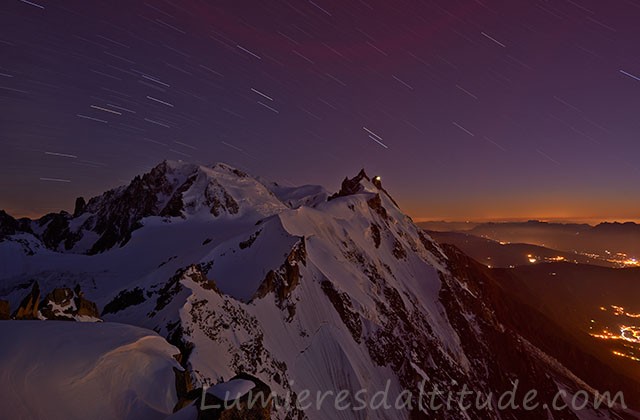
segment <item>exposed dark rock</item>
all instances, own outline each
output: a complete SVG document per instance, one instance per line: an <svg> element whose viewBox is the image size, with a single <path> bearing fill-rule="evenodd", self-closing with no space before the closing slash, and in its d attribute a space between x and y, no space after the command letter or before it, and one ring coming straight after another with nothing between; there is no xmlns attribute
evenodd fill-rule
<svg viewBox="0 0 640 420"><path fill-rule="evenodd" d="M154 310L148 315L151 317L168 305L175 296L182 290L182 286L180 282L183 272L179 271L167 281L163 287L158 291L158 296L156 300L156 304Z"/></svg>
<svg viewBox="0 0 640 420"><path fill-rule="evenodd" d="M376 188L381 189L382 189L381 177L379 176L374 176L372 180L372 183Z"/></svg>
<svg viewBox="0 0 640 420"><path fill-rule="evenodd" d="M81 215L85 211L86 207L86 202L84 198L82 197L77 197L75 203L74 211L73 213L73 217L77 217Z"/></svg>
<svg viewBox="0 0 640 420"><path fill-rule="evenodd" d="M71 306L74 296L74 292L68 288L57 288L47 294L39 305L39 309L42 315L47 319L66 320L72 319L72 316L75 308ZM58 312L62 309L62 314Z"/></svg>
<svg viewBox="0 0 640 420"><path fill-rule="evenodd" d="M183 288L180 282L187 276L196 283L200 284L200 286L207 290L212 290L219 294L222 294L213 280L208 279L206 275L213 263L202 264L193 264L181 269L177 270L175 274L169 279L157 293L158 295L155 308L148 316L152 317L158 312L165 308L171 301Z"/></svg>
<svg viewBox="0 0 640 420"><path fill-rule="evenodd" d="M208 278L207 273L212 265L211 263L205 264L200 264L189 266L192 267L191 272L187 272L186 276L206 290L210 290L214 291L219 294L222 294L214 280Z"/></svg>
<svg viewBox="0 0 640 420"><path fill-rule="evenodd" d="M237 214L239 211L239 206L237 202L230 195L226 194L225 195L226 204L227 208L231 214Z"/></svg>
<svg viewBox="0 0 640 420"><path fill-rule="evenodd" d="M349 237L348 241L343 241L341 244L343 249L342 250L344 257L349 261L358 263L362 268L366 263L365 257L354 242Z"/></svg>
<svg viewBox="0 0 640 420"><path fill-rule="evenodd" d="M46 226L44 231L41 236L41 239L45 246L50 249L57 249L60 243L69 237L69 220L71 216L66 212L61 212L59 213L51 213L44 216L37 221L40 226Z"/></svg>
<svg viewBox="0 0 640 420"><path fill-rule="evenodd" d="M77 231L75 232L69 232L64 242L64 246L66 250L68 250L72 249L75 244L82 239L82 233L81 231Z"/></svg>
<svg viewBox="0 0 640 420"><path fill-rule="evenodd" d="M184 208L183 194L192 186L198 176L195 174L186 179L188 180L178 188L164 208L160 213L160 216L169 217L177 217L181 216Z"/></svg>
<svg viewBox="0 0 640 420"><path fill-rule="evenodd" d="M388 214L386 210L382 204L381 196L377 193L374 197L368 200L367 201L368 206L384 220L388 220L389 218Z"/></svg>
<svg viewBox="0 0 640 420"><path fill-rule="evenodd" d="M250 247L255 241L261 232L261 230L258 230L258 231L254 233L246 240L239 243L239 245L240 249L245 249Z"/></svg>
<svg viewBox="0 0 640 420"><path fill-rule="evenodd" d="M19 230L19 225L18 221L4 211L0 209L0 241L6 236L13 235Z"/></svg>
<svg viewBox="0 0 640 420"><path fill-rule="evenodd" d="M370 227L371 231L371 234L376 248L379 248L381 243L381 234L380 227L375 223L371 223Z"/></svg>
<svg viewBox="0 0 640 420"><path fill-rule="evenodd" d="M137 305L142 303L146 300L142 288L137 287L132 290L124 290L120 291L116 297L108 303L105 306L103 310L102 315L112 313L116 313L129 307Z"/></svg>
<svg viewBox="0 0 640 420"><path fill-rule="evenodd" d="M10 319L10 302L5 300L0 300L0 320L6 320Z"/></svg>
<svg viewBox="0 0 640 420"><path fill-rule="evenodd" d="M57 251L61 244L64 244L64 249L69 250L82 238L81 232L71 232L69 228L69 223L73 216L63 211L58 213L50 213L33 222L42 228L42 233L37 236L47 248ZM21 231L33 233L29 224L31 223L28 219L24 219L21 223Z"/></svg>
<svg viewBox="0 0 640 420"><path fill-rule="evenodd" d="M199 395L198 390L194 391L193 382L189 365L188 360L194 348L194 344L185 339L182 327L179 322L172 325L167 325L167 329L170 333L167 337L167 341L179 349L180 353L176 358L178 362L182 366L183 370L173 369L176 377L176 389L178 400L174 408L174 412L192 403Z"/></svg>
<svg viewBox="0 0 640 420"><path fill-rule="evenodd" d="M229 214L237 214L239 211L239 205L232 196L228 193L224 187L214 180L208 186L205 191L205 196L210 206L210 212L216 217L220 216L223 212L227 212Z"/></svg>
<svg viewBox="0 0 640 420"><path fill-rule="evenodd" d="M337 291L329 280L324 280L321 284L322 289L329 299L338 313L343 322L350 332L353 338L357 343L361 343L362 329L362 322L359 315L354 311L350 297L345 293Z"/></svg>
<svg viewBox="0 0 640 420"><path fill-rule="evenodd" d="M175 358L184 370L173 369L176 377L176 389L178 400L174 408L174 412L189 405L201 395L198 390L194 390L192 377L188 361L194 347L193 343L185 339L183 328L179 321L175 323L167 325L167 341L179 349L180 353Z"/></svg>
<svg viewBox="0 0 640 420"><path fill-rule="evenodd" d="M31 220L27 218L16 219L11 216L4 211L0 209L0 241L4 239L4 237L22 232L29 233L33 233L31 226Z"/></svg>
<svg viewBox="0 0 640 420"><path fill-rule="evenodd" d="M74 295L74 293L71 289L67 288L56 288L46 296L45 300L51 301L59 306L64 307L69 306Z"/></svg>
<svg viewBox="0 0 640 420"><path fill-rule="evenodd" d="M171 344L175 346L179 349L180 353L176 358L179 364L186 369L188 368L188 360L195 345L185 339L184 332L182 326L179 321L175 323L167 325L167 330L169 333L167 337L167 341Z"/></svg>
<svg viewBox="0 0 640 420"><path fill-rule="evenodd" d="M189 370L185 368L181 370L175 367L173 369L176 381L175 382L176 392L178 399L178 401L174 407L173 412L177 411L189 405L197 398L198 392L194 392L193 383Z"/></svg>
<svg viewBox="0 0 640 420"><path fill-rule="evenodd" d="M56 288L46 294L38 306L40 315L46 319L53 320L64 320L71 321L75 320L76 316L86 316L99 319L99 312L96 304L85 298L78 284L74 289L66 288Z"/></svg>
<svg viewBox="0 0 640 420"><path fill-rule="evenodd" d="M22 320L23 319L29 320L38 319L38 309L40 298L40 290L38 282L34 282L31 291L25 296L16 310L13 315L13 318Z"/></svg>
<svg viewBox="0 0 640 420"><path fill-rule="evenodd" d="M202 393L202 389L193 389L193 381L189 369L185 368L181 370L174 367L173 372L176 377L176 394L178 397L178 401L173 408L174 413L175 412L182 409L193 403L198 397Z"/></svg>
<svg viewBox="0 0 640 420"><path fill-rule="evenodd" d="M381 178L380 176L377 176L372 179L372 184L386 195L393 203L396 207L400 207L398 204L382 185Z"/></svg>
<svg viewBox="0 0 640 420"><path fill-rule="evenodd" d="M405 260L407 259L407 253L403 246L402 245L399 240L396 239L394 242L394 247L392 251L392 255L393 254L395 258Z"/></svg>
<svg viewBox="0 0 640 420"><path fill-rule="evenodd" d="M108 191L101 196L92 198L87 205L87 210L97 215L91 222L95 224L92 230L101 235L88 253L93 254L99 253L111 248L116 245L123 245L130 240L132 232L141 226L139 222L142 218L160 213L162 209L158 208L158 197L173 194L173 184L167 180L172 171L166 160L154 168L148 173L142 176L136 176L128 186Z"/></svg>
<svg viewBox="0 0 640 420"><path fill-rule="evenodd" d="M370 181L374 186L388 197L395 205L399 207L397 203L382 186L381 179L379 176L374 177L373 179L369 178L364 169L362 169L355 177L350 179L347 176L343 181L340 190L332 195L328 197L328 202L336 198L357 194L363 191L363 187L360 183L364 180Z"/></svg>
<svg viewBox="0 0 640 420"><path fill-rule="evenodd" d="M157 266L160 267L161 267L165 265L171 261L177 258L177 256L171 256L166 260L162 262Z"/></svg>
<svg viewBox="0 0 640 420"><path fill-rule="evenodd" d="M74 300L76 305L76 315L81 316L89 316L95 318L99 318L100 314L97 305L93 302L85 298L84 294L81 290L80 285L76 285L74 289L76 296Z"/></svg>
<svg viewBox="0 0 640 420"><path fill-rule="evenodd" d="M248 177L248 174L242 171L237 169L233 169L233 173L239 177L242 178Z"/></svg>
<svg viewBox="0 0 640 420"><path fill-rule="evenodd" d="M299 283L301 277L300 272L299 263L306 265L306 254L305 239L301 238L299 242L294 246L281 267L276 270L270 270L251 300L261 298L272 292L276 295L276 303L282 310L287 309L289 316L290 321L295 313L295 304L289 300L289 296Z"/></svg>
<svg viewBox="0 0 640 420"><path fill-rule="evenodd" d="M100 314L97 305L93 302L83 297L76 297L75 301L77 309L77 316L87 316L95 318L99 318Z"/></svg>
<svg viewBox="0 0 640 420"><path fill-rule="evenodd" d="M439 249L437 247L434 242L430 240L426 233L419 229L419 238L424 247L428 251L437 259L441 262L445 263L447 259L446 255Z"/></svg>
<svg viewBox="0 0 640 420"><path fill-rule="evenodd" d="M338 192L328 197L329 201L339 197L342 197L356 194L362 191L362 185L359 183L364 179L370 182L370 178L367 175L364 169L361 170L356 177L350 179L346 177L345 178L342 183L341 188Z"/></svg>

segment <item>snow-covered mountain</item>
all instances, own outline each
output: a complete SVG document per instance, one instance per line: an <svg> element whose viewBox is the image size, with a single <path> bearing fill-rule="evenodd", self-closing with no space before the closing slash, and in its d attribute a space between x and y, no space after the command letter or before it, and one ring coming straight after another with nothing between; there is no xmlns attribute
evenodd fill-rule
<svg viewBox="0 0 640 420"><path fill-rule="evenodd" d="M192 391L248 372L261 380L283 400L300 398L303 392L349 391L347 401L357 407L357 390L371 397L378 391L386 391L390 401L404 400L403 409L342 410L329 402L303 410L291 404L276 404L271 417L277 419L375 419L448 418L453 419L638 418L634 412L617 407L612 409L552 410L541 403L552 401L559 389L569 399L581 389L591 394L611 384L634 390L637 381L610 374L603 383L586 383L581 372L568 368L562 356L588 364L589 358L554 330L554 324L527 306L517 304L483 268L453 247L441 248L404 214L378 181L362 171L354 178L345 179L339 192L332 194L317 186L285 187L266 182L221 163L209 167L166 161L127 185L86 201L78 199L74 213L49 214L38 220L17 220L0 212L0 295L14 311L37 282L43 293L80 287L85 298L97 304L102 320L152 329L179 349L186 374L177 374L179 405L194 414ZM427 393L436 387L444 392L434 400L446 405L448 393L469 390L493 396L493 410L474 405L464 410L456 402L445 409L421 411L418 402L421 382ZM540 404L535 410L495 408L499 395L518 387L519 401L528 390L536 390ZM531 327L534 322L545 334Z"/></svg>

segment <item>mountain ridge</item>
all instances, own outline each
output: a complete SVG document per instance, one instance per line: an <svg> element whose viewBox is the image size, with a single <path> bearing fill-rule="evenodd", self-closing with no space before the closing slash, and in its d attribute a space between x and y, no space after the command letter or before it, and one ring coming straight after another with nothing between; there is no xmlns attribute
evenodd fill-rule
<svg viewBox="0 0 640 420"><path fill-rule="evenodd" d="M102 308L103 321L129 324L154 330L181 351L181 363L192 391L244 372L259 378L279 395L299 396L302 391L350 390L352 396L358 390L388 390L394 399L410 389L412 405L391 414L369 408L360 412L345 412L331 406L305 411L294 406L276 408L272 418L289 419L479 418L536 419L548 414L555 418L578 418L578 413L568 409L555 412L517 408L497 413L473 407L468 410L455 406L450 409L426 414L418 405L417 387L423 380L442 389L457 389L462 385L496 394L510 390L517 378L523 387L539 390L541 399L549 401L560 388L576 393L587 385L581 379L538 347L542 344L525 339L526 331L510 321L500 306L511 300L489 276L455 248L439 246L398 208L394 200L363 172L344 181L339 194L332 198L321 188L306 186L298 190L265 183L226 166L208 170L182 163L163 163L161 169L134 179L131 184L90 200L68 225L75 228L101 213L102 220L125 221L101 243L110 245L98 252L90 252L107 230L96 229L101 220L93 220L70 249L47 246L44 225L32 233L19 231L0 239L0 256L4 268L0 275L0 296L15 305L23 296L25 282L38 281L43 289L81 286L85 296ZM617 408L603 411L610 418L632 412ZM178 396L189 406L189 393ZM523 320L538 319L524 311ZM575 357L581 358L580 349L573 349Z"/></svg>

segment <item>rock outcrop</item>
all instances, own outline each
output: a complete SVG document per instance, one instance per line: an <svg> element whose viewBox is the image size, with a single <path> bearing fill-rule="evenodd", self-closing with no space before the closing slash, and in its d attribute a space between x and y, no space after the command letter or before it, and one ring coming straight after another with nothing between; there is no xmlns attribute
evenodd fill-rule
<svg viewBox="0 0 640 420"><path fill-rule="evenodd" d="M301 277L299 264L306 265L306 254L305 239L301 238L288 255L281 267L276 270L270 270L252 299L257 299L265 297L269 293L274 293L276 298L276 304L282 309L286 309L291 320L295 312L295 303L289 299L292 291L297 287L300 282Z"/></svg>
<svg viewBox="0 0 640 420"><path fill-rule="evenodd" d="M14 313L13 316L14 319L23 320L21 319L29 320L38 319L38 310L40 299L40 290L38 282L34 282L31 290L23 299Z"/></svg>
<svg viewBox="0 0 640 420"><path fill-rule="evenodd" d="M84 198L82 197L78 197L75 202L74 212L73 213L73 217L77 217L81 215L85 211L86 207L86 202Z"/></svg>
<svg viewBox="0 0 640 420"><path fill-rule="evenodd" d="M2 241L6 236L13 235L20 232L32 233L31 227L29 226L30 220L25 218L21 219L16 219L9 215L4 210L0 210L0 241Z"/></svg>
<svg viewBox="0 0 640 420"><path fill-rule="evenodd" d="M48 293L41 300L41 290L38 282L34 282L32 287L28 294L24 297L11 317L17 320L33 320L37 319L56 320L99 320L100 315L96 304L84 297L82 292L78 286L73 290L65 287L55 288ZM0 318L2 311L2 304L0 304ZM8 301L5 309L8 313Z"/></svg>
<svg viewBox="0 0 640 420"><path fill-rule="evenodd" d="M345 177L342 183L340 190L327 198L331 200L341 197L352 195L361 192L363 188L361 183L363 180L370 181L370 179L367 175L364 169L361 170L355 177L351 178Z"/></svg>
<svg viewBox="0 0 640 420"><path fill-rule="evenodd" d="M47 319L64 320L70 319L75 308L76 307L72 306L73 302L74 294L72 290L68 288L56 288L45 296L42 302L39 306L41 314Z"/></svg>
<svg viewBox="0 0 640 420"><path fill-rule="evenodd" d="M10 319L10 305L9 301L5 300L0 300L0 320L6 320Z"/></svg>

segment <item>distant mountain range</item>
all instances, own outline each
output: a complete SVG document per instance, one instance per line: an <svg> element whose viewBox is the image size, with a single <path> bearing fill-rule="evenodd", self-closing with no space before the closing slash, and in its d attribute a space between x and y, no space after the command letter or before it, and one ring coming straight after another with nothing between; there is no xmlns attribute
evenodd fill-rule
<svg viewBox="0 0 640 420"><path fill-rule="evenodd" d="M74 214L60 212L31 221L0 213L0 312L3 341L20 340L30 346L8 346L2 354L1 366L28 366L29 347L41 342L53 348L73 349L73 367L85 376L70 375L61 364L69 354L40 352L33 368L51 371L47 389L36 375L25 375L15 387L15 374L0 376L0 391L14 401L33 401L43 413L52 399L30 399L34 395L55 395L66 416L89 418L165 418L340 419L518 419L639 418L640 380L614 369L565 332L566 326L536 301L528 301L519 288L506 287L503 278L454 247L436 242L403 213L378 180L369 178L365 171L343 181L340 190L332 194L317 186L285 187L270 183L221 163L208 167L167 160L129 183L87 201L78 198ZM350 404L359 390L371 395L385 389L393 402L408 390L410 404L393 411L368 407L359 411L344 411L329 403L304 410L295 405L278 405L261 412L205 413L198 408L204 387L211 386L204 399L219 398L223 389L233 389L244 395L252 388L269 389L280 396L298 398L303 393L347 391ZM553 411L541 404L528 411L521 406L500 410L454 404L438 412L421 411L419 385L455 392L466 389L496 396L517 388L520 401L528 390L536 389L539 401L551 402L560 390L569 398L582 390L592 396L598 390L624 391L629 408L618 406ZM100 381L90 383L109 395L117 416L98 404L94 410L82 403L74 413L78 377L93 378L91 372L104 373L108 388ZM29 417L30 405L10 403L0 398L0 412L10 418ZM73 320L135 325L135 331L120 326L100 334ZM124 350L141 362L129 374L114 368ZM144 391L150 372L154 372L160 395ZM65 336L86 337L76 345L64 347ZM448 393L433 396L438 403L447 404ZM45 319L36 329L28 319ZM174 354L180 366L172 366L168 354ZM95 340L106 340L103 346L91 345Z"/></svg>
<svg viewBox="0 0 640 420"><path fill-rule="evenodd" d="M454 245L476 260L490 267L515 267L540 263L561 261L617 268L621 267L621 263L609 261L574 252L560 251L540 246L523 243L510 243L500 242L471 234L466 232L449 232L427 231L430 236L439 243L445 243Z"/></svg>
<svg viewBox="0 0 640 420"><path fill-rule="evenodd" d="M460 231L477 236L503 242L531 244L568 252L594 253L603 256L609 254L623 253L640 258L640 225L633 222L620 223L614 222L606 222L593 226L586 224L573 224L553 223L537 221L529 221L527 222L449 223L445 222L422 222L417 224L427 230L440 231Z"/></svg>

